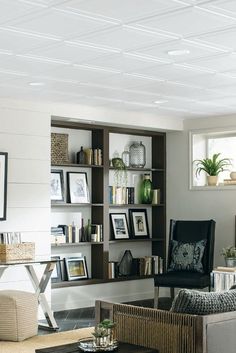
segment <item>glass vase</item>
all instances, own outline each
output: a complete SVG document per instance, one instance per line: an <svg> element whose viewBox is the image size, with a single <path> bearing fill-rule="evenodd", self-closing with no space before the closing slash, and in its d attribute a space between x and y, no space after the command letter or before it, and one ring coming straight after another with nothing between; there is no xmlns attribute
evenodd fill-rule
<svg viewBox="0 0 236 353"><path fill-rule="evenodd" d="M150 178L150 174L144 174L144 178L141 184L140 191L140 202L144 204L151 204L152 202L152 182Z"/></svg>
<svg viewBox="0 0 236 353"><path fill-rule="evenodd" d="M140 140L140 142L135 141L137 142L133 142L133 143L130 147L130 163L131 167L136 168L142 168L145 166L146 162L146 151L145 147Z"/></svg>

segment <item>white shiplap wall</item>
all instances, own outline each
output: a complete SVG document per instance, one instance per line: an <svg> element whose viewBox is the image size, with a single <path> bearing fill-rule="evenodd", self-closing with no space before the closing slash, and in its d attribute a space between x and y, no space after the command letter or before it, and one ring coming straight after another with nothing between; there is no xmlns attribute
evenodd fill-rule
<svg viewBox="0 0 236 353"><path fill-rule="evenodd" d="M50 160L50 115L47 113L41 113L22 109L6 108L0 108L0 151L8 152L8 169L7 220L0 222L0 232L4 232L21 231L23 241L30 241L35 242L36 250L36 255L50 257L50 205L49 182ZM32 290L27 274L21 267L14 267L5 271L1 279L0 288L27 290Z"/></svg>

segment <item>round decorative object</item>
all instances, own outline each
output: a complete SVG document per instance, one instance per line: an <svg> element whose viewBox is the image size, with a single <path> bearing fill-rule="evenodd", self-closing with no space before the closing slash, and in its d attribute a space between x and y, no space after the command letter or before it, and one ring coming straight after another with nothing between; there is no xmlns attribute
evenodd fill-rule
<svg viewBox="0 0 236 353"><path fill-rule="evenodd" d="M233 180L236 180L236 171L232 171L230 174L230 178Z"/></svg>
<svg viewBox="0 0 236 353"><path fill-rule="evenodd" d="M142 168L145 166L146 162L146 151L145 146L141 143L143 142L136 142L138 141L134 142L133 143L130 147L130 163L131 167L136 168Z"/></svg>
<svg viewBox="0 0 236 353"><path fill-rule="evenodd" d="M144 178L141 184L140 193L140 199L141 203L146 204L151 204L152 202L152 195L153 197L152 189L152 183L150 178L150 174L144 174Z"/></svg>

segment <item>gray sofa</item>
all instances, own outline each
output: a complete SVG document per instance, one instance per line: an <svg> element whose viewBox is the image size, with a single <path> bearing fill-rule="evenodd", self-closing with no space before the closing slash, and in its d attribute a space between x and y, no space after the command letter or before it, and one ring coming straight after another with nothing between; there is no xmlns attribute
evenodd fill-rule
<svg viewBox="0 0 236 353"><path fill-rule="evenodd" d="M100 301L96 301L96 321L99 322L106 317L116 322L116 331L117 339L121 341L145 346L151 348L157 349L159 353L236 353L236 311L207 315L193 315L170 312L156 309L146 308L122 304L117 304Z"/></svg>

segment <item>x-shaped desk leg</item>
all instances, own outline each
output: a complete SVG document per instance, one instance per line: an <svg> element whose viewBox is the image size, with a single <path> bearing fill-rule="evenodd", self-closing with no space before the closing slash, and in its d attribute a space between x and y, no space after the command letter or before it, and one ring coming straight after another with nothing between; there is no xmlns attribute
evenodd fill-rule
<svg viewBox="0 0 236 353"><path fill-rule="evenodd" d="M60 329L59 328L54 318L53 314L49 305L47 301L46 297L44 293L49 281L51 277L52 272L56 264L57 263L53 262L47 264L44 271L40 281L39 280L37 276L33 266L31 265L25 265L27 272L35 290L36 296L37 294L38 301L43 310L46 319L48 323L47 329L48 328L50 328L54 330Z"/></svg>

